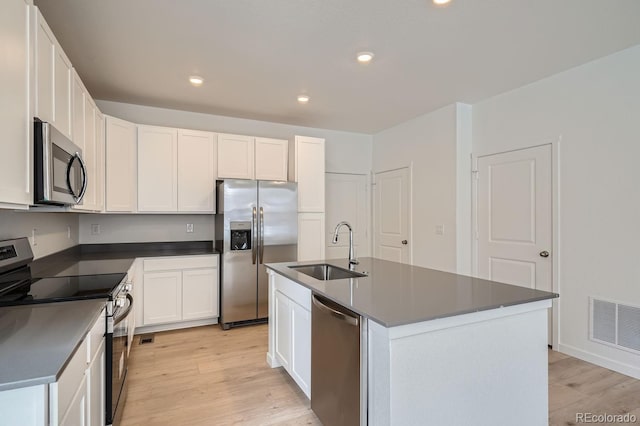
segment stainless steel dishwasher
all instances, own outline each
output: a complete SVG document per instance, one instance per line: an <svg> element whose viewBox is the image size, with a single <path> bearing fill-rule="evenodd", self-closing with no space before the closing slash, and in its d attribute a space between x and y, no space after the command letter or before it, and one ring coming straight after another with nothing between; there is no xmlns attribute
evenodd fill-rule
<svg viewBox="0 0 640 426"><path fill-rule="evenodd" d="M357 314L332 301L314 294L312 298L312 345L311 368L311 408L325 426L357 426L361 424L361 413L363 406L360 390L361 386L361 337L362 318Z"/></svg>

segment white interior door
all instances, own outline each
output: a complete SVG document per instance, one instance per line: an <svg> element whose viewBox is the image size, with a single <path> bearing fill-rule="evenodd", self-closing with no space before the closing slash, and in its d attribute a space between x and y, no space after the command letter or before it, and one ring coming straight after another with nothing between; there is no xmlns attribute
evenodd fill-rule
<svg viewBox="0 0 640 426"><path fill-rule="evenodd" d="M552 268L553 264L552 241L552 187L551 144L537 147L480 157L477 162L477 273L479 277L546 291L552 291Z"/></svg>
<svg viewBox="0 0 640 426"><path fill-rule="evenodd" d="M326 173L325 177L326 183L326 258L347 258L349 245L348 230L345 226L339 230L339 239L337 244L332 243L333 234L336 225L342 221L347 221L353 228L355 253L357 257L370 257L370 244L369 240L370 230L370 202L368 190L368 175L354 174Z"/></svg>
<svg viewBox="0 0 640 426"><path fill-rule="evenodd" d="M381 259L405 263L409 263L411 258L411 245L409 240L410 226L409 196L410 192L410 175L408 167L394 170L375 173L374 206L375 239L374 256Z"/></svg>

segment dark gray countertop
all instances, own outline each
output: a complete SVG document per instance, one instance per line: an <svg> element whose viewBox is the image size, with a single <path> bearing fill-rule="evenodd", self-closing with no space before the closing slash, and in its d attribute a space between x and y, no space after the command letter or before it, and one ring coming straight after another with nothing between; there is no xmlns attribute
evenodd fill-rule
<svg viewBox="0 0 640 426"><path fill-rule="evenodd" d="M555 298L557 294L450 273L372 258L362 258L354 270L368 274L366 277L325 281L318 280L288 267L288 266L317 264L321 262L290 262L265 265L270 269L310 289L315 293L322 295L386 327L392 327L508 306ZM347 259L333 259L322 262L348 269Z"/></svg>
<svg viewBox="0 0 640 426"><path fill-rule="evenodd" d="M126 273L136 258L146 257L179 256L217 254L212 241L190 241L186 242L131 243L105 244L84 244L35 260L31 265L31 273L35 277L106 274L113 273Z"/></svg>
<svg viewBox="0 0 640 426"><path fill-rule="evenodd" d="M90 300L5 307L0 308L0 391L15 388L54 382L95 320L107 300ZM217 254L211 241L196 242L140 243L79 245L34 261L31 265L31 275L35 278L42 277L126 273L137 258L147 257L178 256Z"/></svg>
<svg viewBox="0 0 640 426"><path fill-rule="evenodd" d="M4 307L0 309L0 391L55 382L59 377L67 363L94 323L105 306L106 300L95 300L88 300Z"/></svg>

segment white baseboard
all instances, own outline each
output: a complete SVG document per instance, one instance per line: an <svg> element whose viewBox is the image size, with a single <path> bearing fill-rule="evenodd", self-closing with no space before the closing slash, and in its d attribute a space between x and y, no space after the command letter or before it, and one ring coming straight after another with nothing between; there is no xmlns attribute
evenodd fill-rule
<svg viewBox="0 0 640 426"><path fill-rule="evenodd" d="M207 325L218 324L218 317L200 320L187 321L183 322L162 324L152 325L146 326L136 327L135 331L135 335L173 330L180 329L202 326Z"/></svg>
<svg viewBox="0 0 640 426"><path fill-rule="evenodd" d="M270 368L276 368L281 366L281 365L274 356L267 352L266 357L266 361Z"/></svg>
<svg viewBox="0 0 640 426"><path fill-rule="evenodd" d="M559 344L558 348L559 352L569 355L594 364L620 373L640 380L640 367L627 364L605 357L564 344Z"/></svg>

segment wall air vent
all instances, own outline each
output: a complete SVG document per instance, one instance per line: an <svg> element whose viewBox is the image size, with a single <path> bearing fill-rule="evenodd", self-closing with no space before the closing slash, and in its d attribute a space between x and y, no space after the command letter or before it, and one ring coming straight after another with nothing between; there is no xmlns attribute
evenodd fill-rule
<svg viewBox="0 0 640 426"><path fill-rule="evenodd" d="M594 298L590 298L590 340L636 353L640 353L640 307L623 304Z"/></svg>

